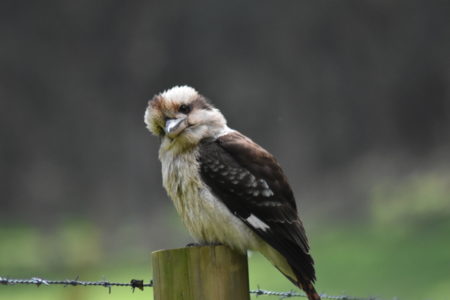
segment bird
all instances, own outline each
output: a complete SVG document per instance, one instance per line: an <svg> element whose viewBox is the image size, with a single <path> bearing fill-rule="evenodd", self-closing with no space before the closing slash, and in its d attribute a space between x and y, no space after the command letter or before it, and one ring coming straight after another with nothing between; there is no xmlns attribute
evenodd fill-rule
<svg viewBox="0 0 450 300"><path fill-rule="evenodd" d="M314 286L316 278L313 260L303 224L299 217L293 192L280 165L272 154L238 131L230 128L223 114L205 97L188 85L173 87L155 95L148 103L144 118L148 130L160 139L159 158L161 162L163 185L188 231L198 244L222 244L245 254L248 250L259 251L286 277L305 292L309 300L321 300Z"/></svg>

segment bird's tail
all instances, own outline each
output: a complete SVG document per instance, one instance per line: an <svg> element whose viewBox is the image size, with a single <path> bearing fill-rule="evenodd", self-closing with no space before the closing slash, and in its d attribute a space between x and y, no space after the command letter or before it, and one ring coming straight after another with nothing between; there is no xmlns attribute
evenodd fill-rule
<svg viewBox="0 0 450 300"><path fill-rule="evenodd" d="M320 296L315 289L312 282L310 280L309 282L305 282L301 283L298 284L301 289L305 292L308 298L308 300L321 300L321 298Z"/></svg>
<svg viewBox="0 0 450 300"><path fill-rule="evenodd" d="M303 256L304 260L297 269L294 264L289 264L289 263L284 256L270 246L259 248L259 250L262 254L267 257L276 268L294 284L305 292L309 300L321 300L320 296L316 291L313 284L314 280L314 270L312 267L313 262L311 257L307 254L303 253ZM310 271L309 276L301 271L302 267L310 265Z"/></svg>

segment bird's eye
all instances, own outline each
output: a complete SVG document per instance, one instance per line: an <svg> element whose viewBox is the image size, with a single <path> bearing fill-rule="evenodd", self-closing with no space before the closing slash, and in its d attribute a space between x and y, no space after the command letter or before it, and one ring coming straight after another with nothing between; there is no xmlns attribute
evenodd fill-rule
<svg viewBox="0 0 450 300"><path fill-rule="evenodd" d="M187 114L191 111L191 106L189 105L184 104L180 105L180 106L178 110L180 113Z"/></svg>

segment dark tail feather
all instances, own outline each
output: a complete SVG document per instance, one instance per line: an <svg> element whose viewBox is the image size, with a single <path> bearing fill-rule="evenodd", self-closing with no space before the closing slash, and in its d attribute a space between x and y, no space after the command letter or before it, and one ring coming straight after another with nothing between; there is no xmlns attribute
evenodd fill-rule
<svg viewBox="0 0 450 300"><path fill-rule="evenodd" d="M299 287L305 292L308 298L308 300L321 300L320 296L319 295L316 291L311 281L308 282L300 283L299 282Z"/></svg>
<svg viewBox="0 0 450 300"><path fill-rule="evenodd" d="M307 281L301 280L303 281L297 281L292 278L281 272L284 275L293 283L297 286L304 291L308 298L308 300L321 300L321 298L320 296L315 289L312 281Z"/></svg>
<svg viewBox="0 0 450 300"><path fill-rule="evenodd" d="M295 285L297 286L304 291L308 298L308 300L321 300L320 296L315 289L313 283L313 281L308 280L300 280L298 281L285 274L277 267L278 270Z"/></svg>

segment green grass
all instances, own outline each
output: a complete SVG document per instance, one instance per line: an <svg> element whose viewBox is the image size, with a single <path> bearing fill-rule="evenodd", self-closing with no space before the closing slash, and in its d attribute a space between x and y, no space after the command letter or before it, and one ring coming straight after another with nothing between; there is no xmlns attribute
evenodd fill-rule
<svg viewBox="0 0 450 300"><path fill-rule="evenodd" d="M384 182L373 189L371 210L364 222L341 224L333 221L309 232L313 257L316 261L317 277L317 291L331 295L376 296L386 299L422 300L427 299L437 300L449 298L450 292L450 204L450 175L430 173L411 176L402 180ZM128 242L121 243L121 249L115 249L113 256L101 242L102 233L88 222L69 222L52 231L43 231L24 226L0 226L0 276L27 278L34 276L51 279L65 279L79 275L82 280L100 280L104 278L111 281L126 282L133 278L147 280L152 277L148 249L138 249ZM152 299L152 288L147 289L143 292L137 290L133 295L128 288L112 288L112 293L108 295L108 290L100 287L78 287L42 286L38 288L31 286L0 286L0 299L19 300L23 299L50 300ZM254 253L249 257L250 275L250 287L281 291L295 290L293 285L286 279L258 253ZM278 299L272 296L264 299Z"/></svg>
<svg viewBox="0 0 450 300"><path fill-rule="evenodd" d="M402 299L447 299L450 292L450 223L443 223L435 226L434 230L422 232L418 230L407 231L400 229L381 230L377 227L358 225L344 225L327 230L312 233L312 253L316 260L317 276L318 280L316 286L318 291L333 295L348 295L365 297L376 296L387 299L395 297ZM251 278L251 287L256 288L258 284L263 288L274 290L292 290L292 285L280 275L259 255L250 258Z"/></svg>
<svg viewBox="0 0 450 300"><path fill-rule="evenodd" d="M441 222L428 229L381 228L371 225L353 225L329 226L311 233L313 254L316 260L318 282L316 287L319 291L334 295L345 294L357 296L379 296L391 300L395 295L401 299L446 299L446 295L450 294L450 237L450 223ZM16 228L0 231L0 274L20 277L39 276L51 279L63 279L77 275L84 280L99 280L104 277L111 281L126 281L132 278L141 279L151 279L150 261L144 248L141 257L126 257L109 262L101 259L101 254L97 253L93 259L82 258L72 253L72 259L65 258L63 266L57 266L61 262L51 261L62 259L52 251L47 248L56 245L60 242L46 243L39 239L36 231L28 228ZM42 286L38 288L31 286L0 286L0 299L84 299L151 299L152 289L147 289L143 292L136 290L133 295L128 288L112 288L112 294L108 294L108 289L99 287L78 287ZM263 289L288 291L295 288L258 253L254 253L249 257L250 273L250 287L255 290L259 285ZM90 236L85 236L80 233L91 230L84 228L77 230L71 227L69 237L82 242L92 241ZM79 249L81 256L88 255L94 246L90 245L87 250ZM67 236L63 234L59 236L64 240Z"/></svg>
<svg viewBox="0 0 450 300"><path fill-rule="evenodd" d="M389 230L382 230L367 228L349 228L321 236L314 244L314 253L317 258L318 274L319 280L318 285L320 290L335 294L341 292L361 296L378 296L389 298L396 296L402 299L446 299L445 295L450 294L450 285L446 285L450 280L450 270L449 259L450 239L448 238L449 226L443 225L437 227L435 232L431 233L415 232L417 231L407 232L393 228Z"/></svg>

